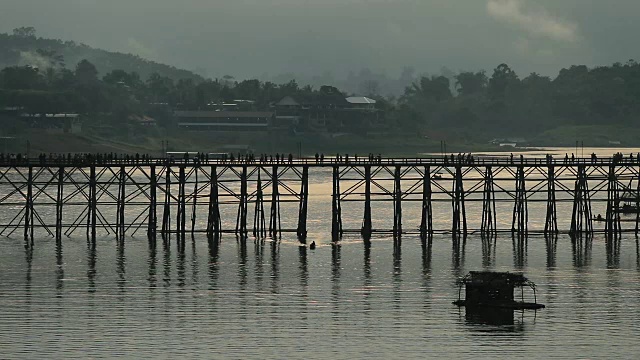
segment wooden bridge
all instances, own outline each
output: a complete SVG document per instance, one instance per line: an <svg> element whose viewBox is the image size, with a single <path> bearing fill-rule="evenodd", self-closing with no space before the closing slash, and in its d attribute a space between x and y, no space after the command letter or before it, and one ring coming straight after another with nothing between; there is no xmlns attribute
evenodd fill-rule
<svg viewBox="0 0 640 360"><path fill-rule="evenodd" d="M366 242L378 231L396 236L415 232L429 241L435 233L446 233L458 237L476 233L488 236L503 231L522 237L530 233L585 235L601 232L616 238L626 230L638 234L640 222L640 198L639 163L637 158L581 158L577 159L473 157L383 158L322 159L308 158L260 161L141 159L116 160L92 159L59 160L37 159L6 160L0 163L0 214L10 215L0 225L0 236L23 235L28 244L33 244L34 232L50 235L58 240L84 230L88 239L95 241L97 233L114 234L118 239L144 232L154 244L158 232L164 240L173 233L182 241L188 233L206 233L210 239L225 233L233 233L241 237L278 237L285 232L295 232L302 243L306 241L308 210L310 169L324 169L332 178L331 213L331 239L338 242L344 233L360 233ZM387 229L374 228L372 218L372 202L392 202L393 226ZM346 202L360 202L363 206L361 226L355 229L343 228L342 206ZM297 205L298 215L295 228L282 228L280 204L293 202ZM420 202L420 226L410 227L403 223L403 203ZM543 202L545 207L544 227L534 228L529 227L529 205L533 202ZM436 203L451 204L446 228L434 228L433 208ZM480 226L472 229L467 220L467 204L480 201L482 209ZM510 228L500 228L497 220L496 203L509 203ZM223 228L221 206L234 207L235 227ZM624 205L634 211L632 226L622 226L620 215ZM605 217L595 218L591 211L593 202L606 203ZM557 203L569 202L573 211L558 214ZM558 216L570 217L570 227L558 228Z"/></svg>

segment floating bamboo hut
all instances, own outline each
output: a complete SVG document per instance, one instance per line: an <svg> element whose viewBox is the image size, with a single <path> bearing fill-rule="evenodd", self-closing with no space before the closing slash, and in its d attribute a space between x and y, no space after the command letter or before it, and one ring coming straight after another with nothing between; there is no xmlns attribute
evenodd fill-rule
<svg viewBox="0 0 640 360"><path fill-rule="evenodd" d="M536 285L521 274L504 272L476 271L472 271L460 280L458 296L458 300L453 302L454 305L478 308L481 307L487 307L511 309L538 309L546 307L542 304L537 304ZM534 302L524 302L524 287L533 289L534 298ZM521 301L515 300L514 293L516 288L521 288ZM465 289L465 300L461 298L463 286Z"/></svg>

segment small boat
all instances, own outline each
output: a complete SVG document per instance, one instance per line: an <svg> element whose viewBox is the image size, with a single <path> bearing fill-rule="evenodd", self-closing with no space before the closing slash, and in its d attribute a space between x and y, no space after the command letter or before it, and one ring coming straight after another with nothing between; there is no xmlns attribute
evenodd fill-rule
<svg viewBox="0 0 640 360"><path fill-rule="evenodd" d="M621 207L616 209L616 213L627 214L639 214L640 210L637 205L640 199L640 195L637 191L632 189L632 183L633 179L631 179L628 185L623 187L623 194L619 199L625 203Z"/></svg>
<svg viewBox="0 0 640 360"><path fill-rule="evenodd" d="M505 272L477 271L472 271L459 281L459 287L458 300L452 303L460 307L464 306L468 308L495 308L521 310L528 309L540 309L545 307L545 305L537 303L536 288L535 284L521 274ZM524 302L524 287L528 287L533 290L534 298L534 302ZM522 300L517 302L514 298L514 290L518 287L522 289ZM461 299L462 287L465 287L465 300Z"/></svg>
<svg viewBox="0 0 640 360"><path fill-rule="evenodd" d="M618 212L624 214L637 214L639 211L637 207L637 206L628 203L624 203L622 207L618 209Z"/></svg>

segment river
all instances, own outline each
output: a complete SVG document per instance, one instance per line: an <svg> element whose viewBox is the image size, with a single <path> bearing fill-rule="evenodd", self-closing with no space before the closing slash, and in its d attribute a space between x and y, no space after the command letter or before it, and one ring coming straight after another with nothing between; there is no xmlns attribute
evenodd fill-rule
<svg viewBox="0 0 640 360"><path fill-rule="evenodd" d="M392 238L375 237L368 249L358 237L345 237L338 246L331 246L327 213L331 179L329 175L312 178L309 217L309 240L319 244L315 250L300 246L295 238L287 235L279 241L248 239L245 243L225 233L218 246L211 246L205 237L188 238L184 252L179 251L173 239L166 248L160 241L154 249L143 236L126 238L122 244L108 236L100 237L93 248L81 234L63 240L60 247L49 237L37 236L33 250L26 250L20 237L0 239L0 352L3 358L141 358L272 359L295 358L325 359L392 358L507 358L550 359L554 358L633 359L640 350L640 260L637 240L631 235L623 235L618 246L608 247L603 236L575 242L565 235L554 240L532 235L522 246L506 235L489 243L474 235L454 246L451 236L435 236L430 246L423 246L418 236L404 235L400 251L394 251ZM457 280L470 270L521 271L538 286L538 301L546 305L545 310L517 312L504 316L474 317L450 303L458 297ZM353 229L361 222L361 209L343 208L344 221ZM390 208L374 208L374 223L389 223L393 213ZM419 223L419 208L406 208L404 220L408 224ZM295 222L296 210L295 206L283 208L283 222ZM544 218L543 209L530 208L531 222ZM445 216L436 212L434 221L449 222ZM498 221L508 224L510 215Z"/></svg>

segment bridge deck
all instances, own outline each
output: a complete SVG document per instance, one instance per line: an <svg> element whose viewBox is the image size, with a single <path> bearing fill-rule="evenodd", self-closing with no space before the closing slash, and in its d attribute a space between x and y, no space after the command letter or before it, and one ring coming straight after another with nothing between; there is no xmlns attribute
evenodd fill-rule
<svg viewBox="0 0 640 360"><path fill-rule="evenodd" d="M640 157L572 158L489 156L390 158L365 157L268 159L187 159L132 157L121 159L90 155L59 159L0 159L0 206L7 210L0 217L0 236L11 234L22 228L25 239L33 239L34 229L42 229L59 240L62 234L69 235L80 229L87 229L87 236L95 239L97 229L122 237L144 228L151 240L159 229L161 234L176 234L184 240L185 233L203 232L210 236L230 232L243 236L251 232L256 236L277 236L282 232L295 231L302 241L306 238L309 191L309 170L313 168L330 168L332 173L331 210L331 237L337 241L344 233L359 232L367 242L374 233L404 234L417 231L425 239L436 233L466 235L477 231L484 235L506 231L521 235L531 233L557 234L563 232L574 234L602 232L611 235L640 230ZM372 204L375 200L393 202L393 228L375 229L372 220ZM342 205L350 202L363 203L362 228L349 230L342 222ZM529 227L529 203L545 203L544 229ZM420 202L420 226L403 224L403 203ZM433 222L433 205L450 204L450 226L438 229ZM280 206L287 203L298 203L297 226L281 225ZM510 203L500 211L511 208L511 228L500 227L496 217L496 203ZM220 209L224 206L237 208L235 228L223 228ZM480 228L468 224L467 205L479 202L482 210ZM594 217L591 203L606 203L605 217ZM558 227L558 215L570 217L571 223L567 228ZM619 214L627 212L634 214L635 220L622 221ZM568 202L574 207L558 210L556 206ZM207 219L205 228L199 226L196 217ZM249 212L252 207L254 212L252 226ZM593 222L604 225L594 229Z"/></svg>
<svg viewBox="0 0 640 360"><path fill-rule="evenodd" d="M42 160L35 158L16 160L0 159L0 167L19 167L32 166L39 167L76 166L84 167L93 165L106 167L128 165L148 166L155 165L208 165L241 166L245 165L264 166L281 165L319 167L377 165L394 166L398 165L405 166L501 166L514 167L518 166L531 167L551 166L556 167L561 166L568 167L584 165L605 167L612 166L640 166L640 157L626 157L619 159L612 157L604 157L594 158L584 157L571 159L535 157L513 158L506 156L473 156L473 159L462 159L438 156L407 158L393 158L371 159L360 157L356 159L350 156L349 160L332 158L321 160L309 157L280 160L245 160L199 159L152 158L146 159L140 158L100 160L87 158L69 159L48 159Z"/></svg>

